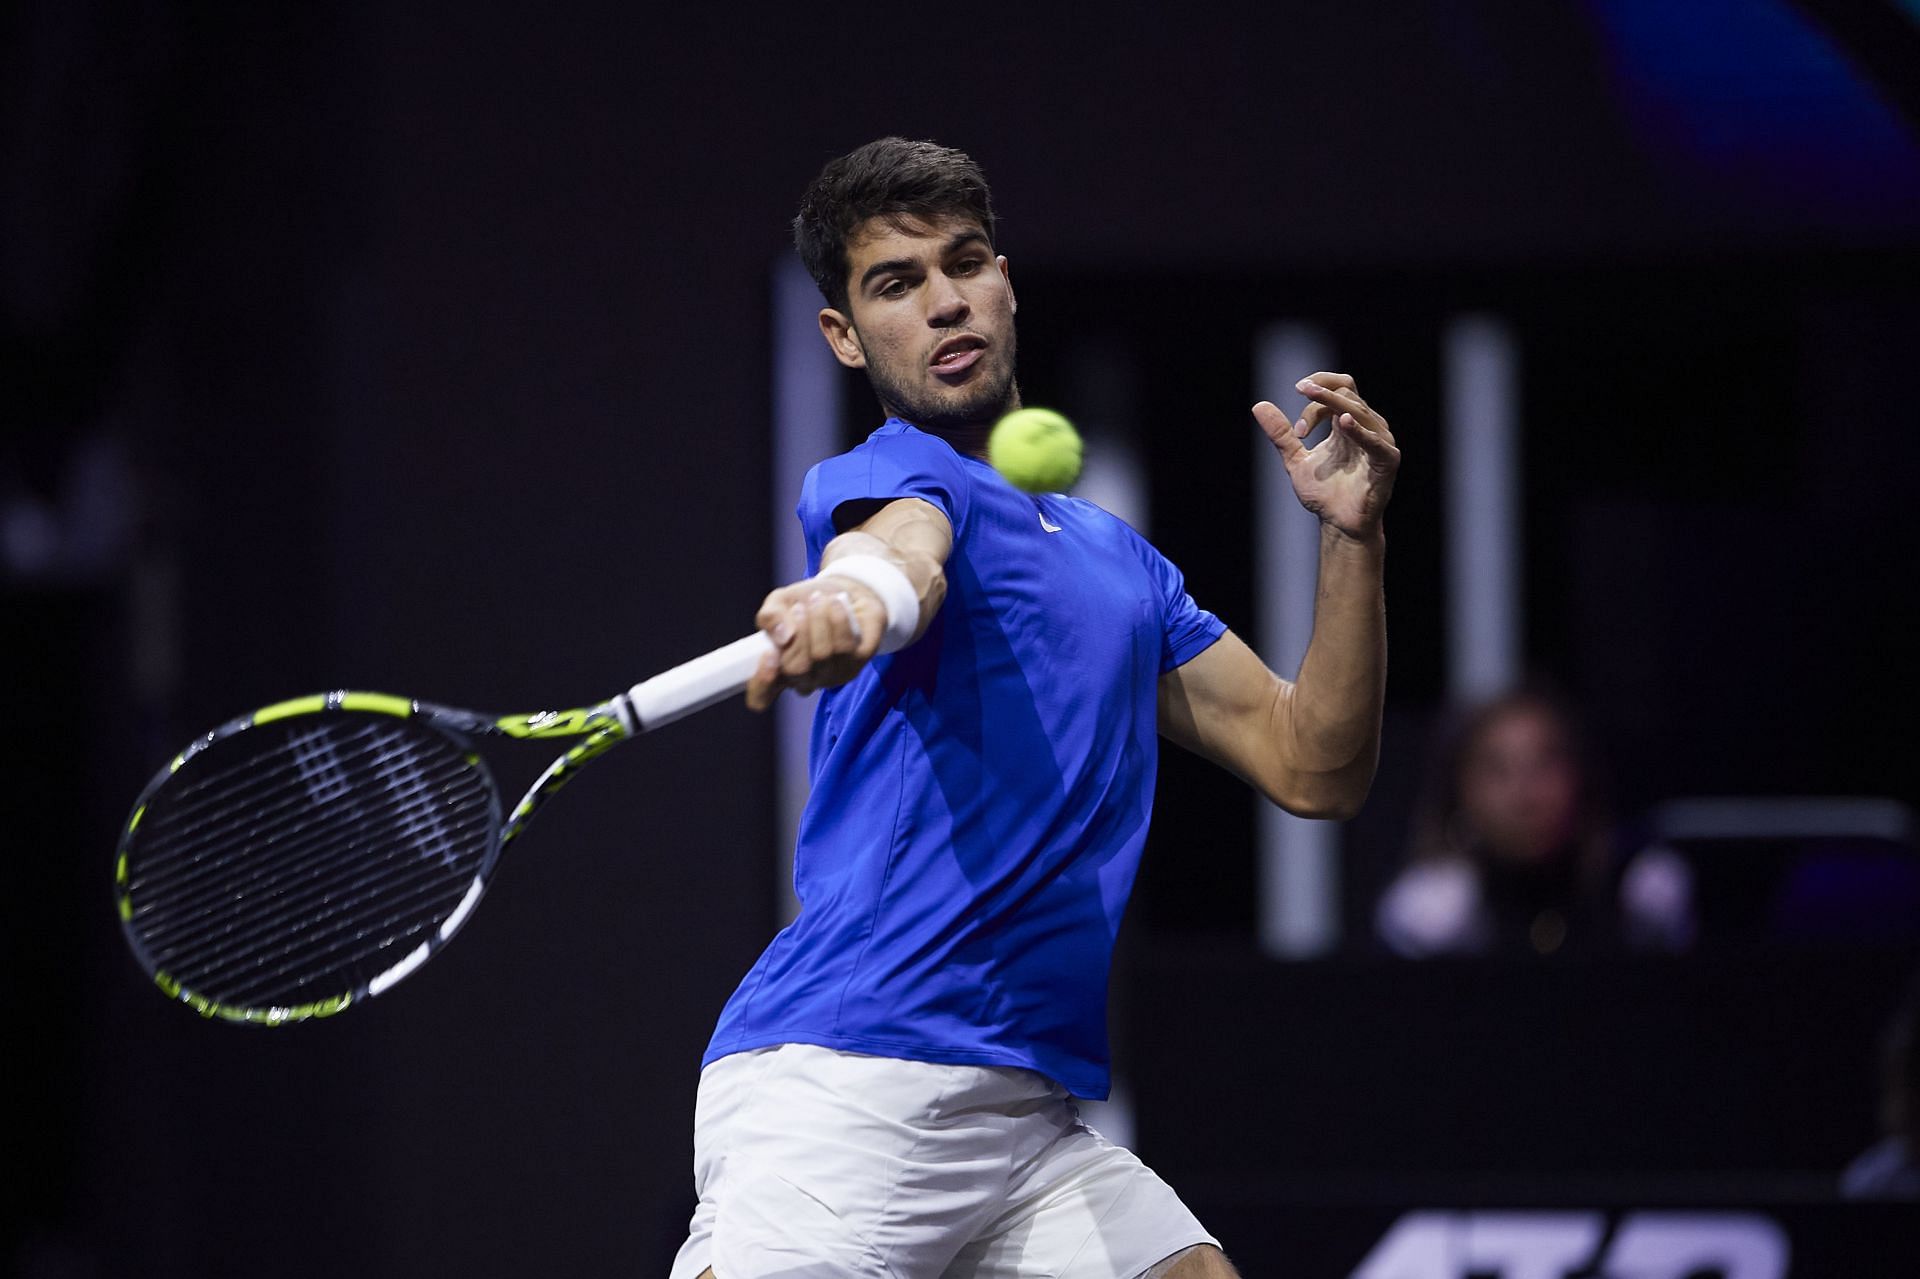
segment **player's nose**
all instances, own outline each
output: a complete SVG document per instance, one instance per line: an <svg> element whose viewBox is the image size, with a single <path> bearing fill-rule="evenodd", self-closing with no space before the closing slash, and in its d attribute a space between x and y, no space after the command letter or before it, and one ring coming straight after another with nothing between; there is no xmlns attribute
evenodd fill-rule
<svg viewBox="0 0 1920 1279"><path fill-rule="evenodd" d="M942 275L937 275L929 295L929 322L935 327L950 327L970 315L970 306L955 282Z"/></svg>

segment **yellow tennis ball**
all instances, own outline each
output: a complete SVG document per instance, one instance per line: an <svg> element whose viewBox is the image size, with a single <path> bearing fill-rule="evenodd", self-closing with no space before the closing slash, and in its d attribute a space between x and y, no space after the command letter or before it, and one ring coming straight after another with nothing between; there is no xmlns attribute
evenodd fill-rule
<svg viewBox="0 0 1920 1279"><path fill-rule="evenodd" d="M1028 407L1009 412L995 426L988 440L989 462L1014 486L1030 493L1062 491L1070 487L1080 475L1083 458L1082 439L1066 417L1046 408Z"/></svg>

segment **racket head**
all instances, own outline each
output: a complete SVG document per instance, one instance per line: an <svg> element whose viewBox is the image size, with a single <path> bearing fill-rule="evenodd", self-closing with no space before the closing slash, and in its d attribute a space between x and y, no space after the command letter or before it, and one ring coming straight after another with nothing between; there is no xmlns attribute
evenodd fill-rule
<svg viewBox="0 0 1920 1279"><path fill-rule="evenodd" d="M156 775L137 800L122 833L114 871L118 912L131 950L162 991L209 1018L278 1026L332 1015L384 990L419 967L457 932L479 900L501 853L502 812L497 785L460 728L491 729L487 720L386 695L340 691L280 703L228 722L192 743Z"/></svg>

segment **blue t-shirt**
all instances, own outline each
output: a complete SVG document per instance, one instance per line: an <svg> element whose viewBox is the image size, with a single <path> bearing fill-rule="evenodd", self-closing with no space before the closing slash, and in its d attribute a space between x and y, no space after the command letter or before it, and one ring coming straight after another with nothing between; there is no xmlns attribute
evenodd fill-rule
<svg viewBox="0 0 1920 1279"><path fill-rule="evenodd" d="M855 449L821 463L807 475L798 509L814 572L840 506L916 496L941 509L954 528L945 602L919 642L873 661L849 684L822 693L811 730L811 797L801 822L793 872L801 913L772 942L725 1007L704 1061L768 1044L802 1042L871 1055L1036 1069L1083 1098L1107 1096L1106 996L1112 949L1146 836L1157 764L1157 680L1219 639L1225 625L1192 602L1179 571L1124 522L1085 500L1017 491L988 465L899 420L890 420Z"/></svg>

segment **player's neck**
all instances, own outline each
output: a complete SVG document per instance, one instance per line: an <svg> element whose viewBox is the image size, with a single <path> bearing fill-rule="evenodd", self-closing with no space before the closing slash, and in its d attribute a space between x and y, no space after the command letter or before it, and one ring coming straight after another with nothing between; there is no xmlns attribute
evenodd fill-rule
<svg viewBox="0 0 1920 1279"><path fill-rule="evenodd" d="M926 426L914 423L917 429L936 436L949 444L956 452L983 460L987 459L987 441L991 431L991 424L977 424Z"/></svg>
<svg viewBox="0 0 1920 1279"><path fill-rule="evenodd" d="M1002 417L1022 406L1017 387L1012 390L1006 403L988 419L977 421L959 421L944 419L923 421L882 401L882 407L888 416L911 425L916 429L946 441L956 452L983 460L988 460L988 444L993 428Z"/></svg>

